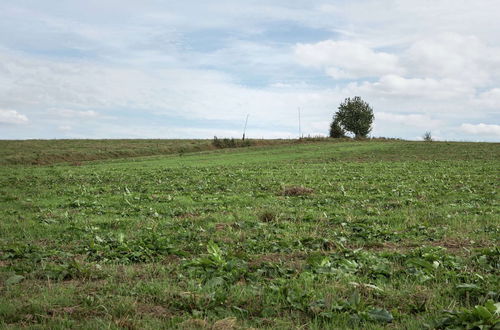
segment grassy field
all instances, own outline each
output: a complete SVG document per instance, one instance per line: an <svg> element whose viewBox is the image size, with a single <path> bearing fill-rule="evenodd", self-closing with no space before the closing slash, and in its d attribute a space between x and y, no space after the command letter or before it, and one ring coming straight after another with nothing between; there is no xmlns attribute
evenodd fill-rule
<svg viewBox="0 0 500 330"><path fill-rule="evenodd" d="M46 165L60 163L70 163L76 166L83 161L89 161L158 155L179 154L218 149L212 144L212 140L161 140L147 139L125 140L90 140L0 140L0 165ZM250 145L258 146L282 144L291 144L294 140L264 140L252 139L246 141Z"/></svg>
<svg viewBox="0 0 500 330"><path fill-rule="evenodd" d="M500 213L498 191L500 160L500 145L491 143L357 142L296 144L121 159L44 166L10 165L16 163L30 163L29 159L13 161L18 155L57 154L63 141L47 141L37 147L13 141L3 141L0 158L0 250L0 328L103 328L260 329L383 329L461 328L484 325L483 329L499 329L500 253ZM90 142L74 142L66 157L74 161L73 153L83 153L76 143L98 150L115 143L123 150L132 150L137 146L126 141L101 142L97 148ZM129 152L117 156L137 156L145 154Z"/></svg>

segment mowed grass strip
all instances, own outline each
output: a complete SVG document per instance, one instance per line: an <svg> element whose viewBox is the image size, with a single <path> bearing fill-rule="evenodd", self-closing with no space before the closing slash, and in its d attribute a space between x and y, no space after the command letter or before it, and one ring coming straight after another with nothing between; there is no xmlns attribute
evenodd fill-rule
<svg viewBox="0 0 500 330"><path fill-rule="evenodd" d="M0 323L3 327L78 328L203 328L210 329L265 328L357 328L370 329L389 328L414 329L475 324L494 327L499 316L488 311L499 301L500 277L498 173L500 162L500 145L491 143L364 142L312 143L152 157L98 161L75 166L68 165L0 167Z"/></svg>

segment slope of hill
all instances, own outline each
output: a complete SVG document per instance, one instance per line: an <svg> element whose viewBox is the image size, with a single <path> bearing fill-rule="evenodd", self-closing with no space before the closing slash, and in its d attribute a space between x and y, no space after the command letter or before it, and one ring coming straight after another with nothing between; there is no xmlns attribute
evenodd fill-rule
<svg viewBox="0 0 500 330"><path fill-rule="evenodd" d="M417 328L464 322L493 325L499 316L487 310L499 299L500 235L498 195L499 144L478 143L412 142L323 142L160 156L87 162L75 167L67 164L44 166L0 166L0 325L18 326L104 328L282 328ZM447 314L443 310L454 310L458 314Z"/></svg>

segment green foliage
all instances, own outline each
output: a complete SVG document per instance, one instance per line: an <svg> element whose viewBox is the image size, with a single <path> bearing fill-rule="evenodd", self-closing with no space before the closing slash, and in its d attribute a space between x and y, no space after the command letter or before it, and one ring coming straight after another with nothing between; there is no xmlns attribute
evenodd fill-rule
<svg viewBox="0 0 500 330"><path fill-rule="evenodd" d="M109 139L99 140L80 139L78 140L20 140L14 141L0 140L0 165L44 165L62 163L68 163L75 167L86 165L85 161L107 160L151 156L182 154L211 150L215 147L210 140L141 139L136 140L132 139L114 140ZM239 146L257 145L261 146L291 144L295 140L286 140L252 139L248 142L242 143L238 141Z"/></svg>
<svg viewBox="0 0 500 330"><path fill-rule="evenodd" d="M351 320L356 323L365 322L391 323L394 319L391 313L385 309L373 307L363 302L358 291L356 289L349 299L332 304L328 304L323 300L316 301L310 308L312 312L322 318L328 318L326 319L334 318L336 314L346 314L350 316Z"/></svg>
<svg viewBox="0 0 500 330"><path fill-rule="evenodd" d="M212 144L213 146L219 149L229 148L246 147L250 146L252 145L252 141L247 139L243 140L237 140L233 138L226 138L220 139L216 136L213 137Z"/></svg>
<svg viewBox="0 0 500 330"><path fill-rule="evenodd" d="M485 268L489 270L500 270L500 247L496 246L491 248L485 248L478 250L474 257L474 258L479 266Z"/></svg>
<svg viewBox="0 0 500 330"><path fill-rule="evenodd" d="M346 136L345 130L342 127L336 117L335 115L330 126L329 136L332 138L345 138Z"/></svg>
<svg viewBox="0 0 500 330"><path fill-rule="evenodd" d="M430 131L426 131L423 136L423 140L427 142L432 142L433 140L432 135Z"/></svg>
<svg viewBox="0 0 500 330"><path fill-rule="evenodd" d="M183 255L184 253L178 249L171 243L169 238L155 232L151 232L134 239L127 239L124 234L100 236L96 235L91 239L89 243L83 246L82 250L85 252L89 259L93 261L104 262L132 263L154 261L162 256L173 255Z"/></svg>
<svg viewBox="0 0 500 330"><path fill-rule="evenodd" d="M435 326L436 329L483 329L487 330L489 329L494 330L500 328L500 302L495 304L493 300L489 300L483 305L477 305L470 309L462 309L459 311L445 311L446 316L437 322Z"/></svg>
<svg viewBox="0 0 500 330"><path fill-rule="evenodd" d="M217 278L217 281L223 281L234 282L243 277L247 271L247 266L245 262L237 258L227 258L226 254L220 249L218 245L212 241L207 244L207 255L202 257L196 258L185 263L184 267L195 270L193 274L196 277L202 277L205 282Z"/></svg>
<svg viewBox="0 0 500 330"><path fill-rule="evenodd" d="M369 104L361 99L358 95L353 98L347 98L340 105L334 117L331 127L330 136L335 137L339 137L343 130L348 131L354 134L356 138L365 138L370 132L372 128L372 123L374 119L373 111ZM332 136L332 129L334 132L336 136Z"/></svg>

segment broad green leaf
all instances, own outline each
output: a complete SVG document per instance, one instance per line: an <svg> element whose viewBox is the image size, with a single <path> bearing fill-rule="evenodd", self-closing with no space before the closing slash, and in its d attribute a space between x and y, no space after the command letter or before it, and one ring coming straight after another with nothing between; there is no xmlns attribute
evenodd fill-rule
<svg viewBox="0 0 500 330"><path fill-rule="evenodd" d="M492 314L490 312L486 307L482 306L476 306L474 309L474 313L479 316L484 320L487 320L491 318L492 316Z"/></svg>
<svg viewBox="0 0 500 330"><path fill-rule="evenodd" d="M495 304L493 300L488 300L485 304L485 306L489 311L490 312L494 314L500 314L500 302L496 303Z"/></svg>
<svg viewBox="0 0 500 330"><path fill-rule="evenodd" d="M391 313L384 309L375 308L368 311L368 316L371 320L381 322L391 322L393 321L393 317Z"/></svg>
<svg viewBox="0 0 500 330"><path fill-rule="evenodd" d="M13 275L6 280L5 284L8 285L13 285L19 283L23 280L25 279L25 277L21 275Z"/></svg>
<svg viewBox="0 0 500 330"><path fill-rule="evenodd" d="M413 258L408 261L408 263L415 266L419 266L425 269L430 272L434 271L434 269L435 269L433 264L423 259L418 258Z"/></svg>

